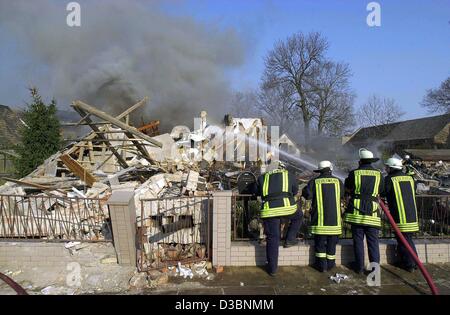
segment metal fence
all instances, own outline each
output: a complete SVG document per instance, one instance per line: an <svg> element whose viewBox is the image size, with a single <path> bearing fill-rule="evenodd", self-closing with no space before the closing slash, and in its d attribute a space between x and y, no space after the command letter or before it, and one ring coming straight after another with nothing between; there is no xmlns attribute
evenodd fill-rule
<svg viewBox="0 0 450 315"><path fill-rule="evenodd" d="M420 230L415 234L417 238L450 238L450 196L444 195L421 195L416 197L416 202L418 210L419 226ZM232 202L232 240L236 241L243 240L260 240L264 239L263 228L262 221L259 216L260 202L250 195L234 195ZM382 226L380 230L380 238L392 238L396 235L385 217L384 213L381 213L382 221ZM305 214L302 219L302 224L298 236L301 239L311 239L312 237L308 230L310 223L310 218ZM340 238L344 239L348 239L352 237L351 228L350 224L343 222L343 232ZM286 231L287 221L282 220L282 237Z"/></svg>
<svg viewBox="0 0 450 315"><path fill-rule="evenodd" d="M208 195L209 196L181 197L141 200L141 215L137 218L138 260L138 267L141 271L145 271L175 265L179 262L183 264L207 260L211 258L212 233L211 210L212 197Z"/></svg>
<svg viewBox="0 0 450 315"><path fill-rule="evenodd" d="M112 238L108 207L105 201L101 199L87 198L73 198L44 195L34 196L4 195L0 195L0 239L27 239L25 240L36 239L58 242L71 241L111 241Z"/></svg>

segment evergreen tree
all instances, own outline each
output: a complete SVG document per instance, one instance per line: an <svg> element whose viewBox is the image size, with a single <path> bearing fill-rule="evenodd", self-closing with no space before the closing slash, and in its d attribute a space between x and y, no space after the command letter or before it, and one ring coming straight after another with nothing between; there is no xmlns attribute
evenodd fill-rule
<svg viewBox="0 0 450 315"><path fill-rule="evenodd" d="M49 105L44 104L42 99L38 92L37 88L33 87L30 90L32 101L28 106L24 113L23 118L24 126L21 127L19 131L21 138L21 143L17 145L16 152L19 157L15 161L15 169L18 176L23 177L29 174L40 165L50 156L59 150L61 145L60 124L56 116L56 102L53 98Z"/></svg>

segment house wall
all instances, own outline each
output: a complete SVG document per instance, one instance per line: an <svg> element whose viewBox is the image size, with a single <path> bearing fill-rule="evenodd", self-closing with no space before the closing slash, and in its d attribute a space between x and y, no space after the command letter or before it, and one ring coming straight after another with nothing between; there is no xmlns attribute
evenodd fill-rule
<svg viewBox="0 0 450 315"><path fill-rule="evenodd" d="M440 149L449 149L450 147L450 123L448 123L445 128L444 128L435 136L434 141L438 144Z"/></svg>

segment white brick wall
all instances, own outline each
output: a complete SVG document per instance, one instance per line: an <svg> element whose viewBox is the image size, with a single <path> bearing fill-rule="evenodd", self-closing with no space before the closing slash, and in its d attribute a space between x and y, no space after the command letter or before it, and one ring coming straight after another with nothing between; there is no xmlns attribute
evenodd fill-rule
<svg viewBox="0 0 450 315"><path fill-rule="evenodd" d="M231 242L230 264L222 264L225 266L249 266L264 265L266 261L265 246L259 244L255 242ZM416 247L421 261L425 263L437 263L450 262L449 249L450 251L450 240L416 240ZM290 266L292 265L303 266L310 264L314 261L314 256L313 241L308 241L304 243L287 249L280 247L279 254L279 266ZM352 240L341 240L337 246L336 251L336 264L345 264L354 260ZM395 246L396 242L392 240L380 240L380 258L382 264L395 262ZM367 249L366 247L365 257L365 261L368 262Z"/></svg>

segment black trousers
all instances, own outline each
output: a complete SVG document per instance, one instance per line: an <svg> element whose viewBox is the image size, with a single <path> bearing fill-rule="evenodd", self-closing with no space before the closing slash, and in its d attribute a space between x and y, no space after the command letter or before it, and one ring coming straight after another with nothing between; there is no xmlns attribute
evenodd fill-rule
<svg viewBox="0 0 450 315"><path fill-rule="evenodd" d="M315 234L314 237L316 264L317 268L322 271L333 268L335 264L336 245L338 241L338 235L319 235Z"/></svg>
<svg viewBox="0 0 450 315"><path fill-rule="evenodd" d="M277 272L278 265L279 245L280 241L281 227L281 219L288 218L289 220L289 225L286 237L286 241L291 242L295 241L296 238L301 225L302 213L299 209L293 215L281 217L277 217L267 218L263 219L264 227L264 232L266 236L266 255L268 266L268 272L273 273Z"/></svg>
<svg viewBox="0 0 450 315"><path fill-rule="evenodd" d="M416 266L416 264L414 260L411 256L407 249L396 235L397 243L397 255L399 259L399 261L404 267L408 268L412 268ZM405 238L416 254L417 256L417 253L415 245L413 241L413 233L407 233L405 232L401 234L405 237Z"/></svg>
<svg viewBox="0 0 450 315"><path fill-rule="evenodd" d="M379 229L373 227L353 224L351 227L353 240L353 244L355 259L355 266L356 271L363 271L365 267L364 260L364 235L366 239L368 250L369 261L372 262L380 263L379 239L378 235L379 233Z"/></svg>

